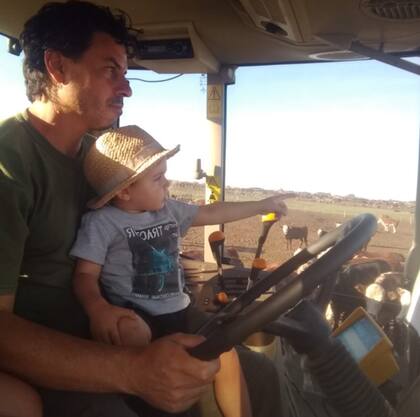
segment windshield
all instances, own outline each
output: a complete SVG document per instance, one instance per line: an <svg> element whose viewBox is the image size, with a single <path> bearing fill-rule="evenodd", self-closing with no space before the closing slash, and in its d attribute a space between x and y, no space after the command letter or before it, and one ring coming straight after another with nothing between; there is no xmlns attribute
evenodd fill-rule
<svg viewBox="0 0 420 417"><path fill-rule="evenodd" d="M308 243L318 239L319 229L328 231L359 213L371 212L381 219L377 233L369 243L369 252L393 252L405 256L412 243L417 174L418 147L420 119L420 82L417 76L379 62L367 61L239 68L236 72L236 83L227 89L226 178L226 200L258 199L281 191L295 191L298 197L287 201L291 212L278 223L308 228ZM204 197L204 180L194 180L196 159L200 158L205 172L210 148L206 118L205 76L184 75L166 82L150 83L131 80L135 99L128 100L122 124L140 123L168 147L181 143L181 152L169 162L168 176L176 181L172 188L175 194L187 200L201 203ZM252 261L262 225L259 216L250 219L225 225L225 248L235 250L248 267ZM291 256L291 251L286 249L285 238L280 226L272 228L262 255L270 262L282 261ZM194 250L203 246L203 230L191 229L183 243L185 250ZM129 76L152 80L164 80L172 77L143 71L131 71ZM296 240L291 247L294 251L301 243Z"/></svg>
<svg viewBox="0 0 420 417"><path fill-rule="evenodd" d="M291 212L278 223L293 226L308 226L308 242L316 240L318 229L330 230L356 214L368 211L383 219L368 248L375 252L392 251L406 256L413 237L413 214L416 191L420 108L420 82L418 76L375 61L307 64L239 68L236 72L236 83L227 89L226 174L226 200L258 199L280 191L295 191L298 197L287 201ZM148 71L128 71L134 95L125 101L125 109L120 124L138 124L151 133L168 149L181 143L181 152L168 163L168 177L173 180L172 194L186 200L201 203L204 198L204 180L195 180L196 160L200 158L205 171L210 149L206 113L206 76L198 74L185 75L168 80L172 75L158 75ZM4 119L27 106L21 69L21 58L8 54L5 40L0 55L0 83L5 99L0 104L0 117ZM226 249L235 248L240 259L247 265L252 261L261 227L261 218L256 217L226 225ZM268 238L263 254L270 262L280 261L290 257L281 228L276 225ZM202 228L191 229L184 241L184 250L203 248ZM301 242L295 240L291 249L296 249Z"/></svg>

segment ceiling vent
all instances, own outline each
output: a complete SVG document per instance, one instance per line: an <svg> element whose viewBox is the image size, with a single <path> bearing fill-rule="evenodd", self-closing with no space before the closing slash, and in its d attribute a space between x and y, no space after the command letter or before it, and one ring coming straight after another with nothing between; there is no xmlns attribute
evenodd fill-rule
<svg viewBox="0 0 420 417"><path fill-rule="evenodd" d="M241 17L245 23L252 25L253 27L270 35L286 41L291 41L294 43L302 43L313 40L306 11L302 0L229 0L236 11Z"/></svg>
<svg viewBox="0 0 420 417"><path fill-rule="evenodd" d="M386 0L362 0L360 4L360 9L366 14L370 16L384 20L393 21L413 21L420 20L420 0L398 0L394 1Z"/></svg>

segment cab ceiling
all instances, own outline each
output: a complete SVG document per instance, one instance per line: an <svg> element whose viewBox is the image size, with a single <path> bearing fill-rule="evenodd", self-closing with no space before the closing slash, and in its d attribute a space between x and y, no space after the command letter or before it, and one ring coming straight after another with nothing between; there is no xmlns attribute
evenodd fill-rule
<svg viewBox="0 0 420 417"><path fill-rule="evenodd" d="M150 68L158 72L217 72L223 64L235 66L278 63L352 59L361 57L346 51L349 42L357 41L370 48L388 53L420 54L420 0L405 1L375 0L107 0L94 2L121 9L129 14L135 27L140 30L139 40L157 40L164 41L187 37L191 42L194 56L189 58L159 59L147 59L132 61L131 66ZM2 3L0 17L0 32L17 39L26 19L36 12L45 2L40 0L27 0L23 2L9 1Z"/></svg>

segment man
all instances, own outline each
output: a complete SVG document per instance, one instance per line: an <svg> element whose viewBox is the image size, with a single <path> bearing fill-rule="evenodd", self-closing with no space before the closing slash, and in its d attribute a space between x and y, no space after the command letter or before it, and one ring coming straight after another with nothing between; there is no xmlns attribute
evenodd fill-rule
<svg viewBox="0 0 420 417"><path fill-rule="evenodd" d="M0 180L1 208L1 278L0 285L1 327L0 368L44 388L101 392L118 392L138 395L152 404L169 411L180 411L194 403L205 390L218 368L218 361L207 363L195 360L186 353L184 347L197 344L201 339L195 336L175 336L161 340L142 352L101 345L50 330L46 326L79 336L88 336L86 322L69 289L73 263L67 254L75 235L77 225L88 194L80 166L84 154L89 144L85 135L88 130L106 128L114 123L122 112L124 98L132 94L125 76L127 65L126 48L129 44L129 35L122 16L116 18L106 9L80 2L47 5L26 24L21 38L25 54L24 70L28 97L32 103L27 112L2 123L0 130L2 176ZM65 396L46 390L42 392L46 415L53 414ZM76 415L74 408L69 414Z"/></svg>
<svg viewBox="0 0 420 417"><path fill-rule="evenodd" d="M124 99L132 94L126 77L127 55L131 42L125 16L112 14L109 9L85 2L71 1L66 3L48 3L26 23L20 39L25 53L24 74L30 106L27 111L0 124L0 285L0 371L16 376L36 386L42 397L45 417L83 416L87 415L129 417L136 416L119 394L129 394L140 397L155 407L172 412L179 412L187 409L207 391L219 367L219 361L202 362L188 355L186 348L203 342L200 336L177 334L160 339L142 350L105 345L90 341L88 323L71 290L73 262L67 254L74 240L79 221L90 193L82 173L81 164L92 140L86 132L107 128L112 125L122 113Z"/></svg>

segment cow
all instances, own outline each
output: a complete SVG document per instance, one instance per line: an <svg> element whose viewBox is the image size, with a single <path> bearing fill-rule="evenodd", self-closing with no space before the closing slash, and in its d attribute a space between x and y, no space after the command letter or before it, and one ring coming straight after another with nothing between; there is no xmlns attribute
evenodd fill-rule
<svg viewBox="0 0 420 417"><path fill-rule="evenodd" d="M399 220L396 220L387 215L381 215L378 220L378 224L381 224L383 227L385 232L391 232L395 235L397 228L399 224Z"/></svg>
<svg viewBox="0 0 420 417"><path fill-rule="evenodd" d="M296 226L291 227L286 224L282 225L282 230L285 236L286 240L286 248L288 249L292 249L292 240L295 239L300 241L300 243L299 247L301 247L304 243L306 247L307 246L307 242L308 230L307 226L296 227Z"/></svg>

